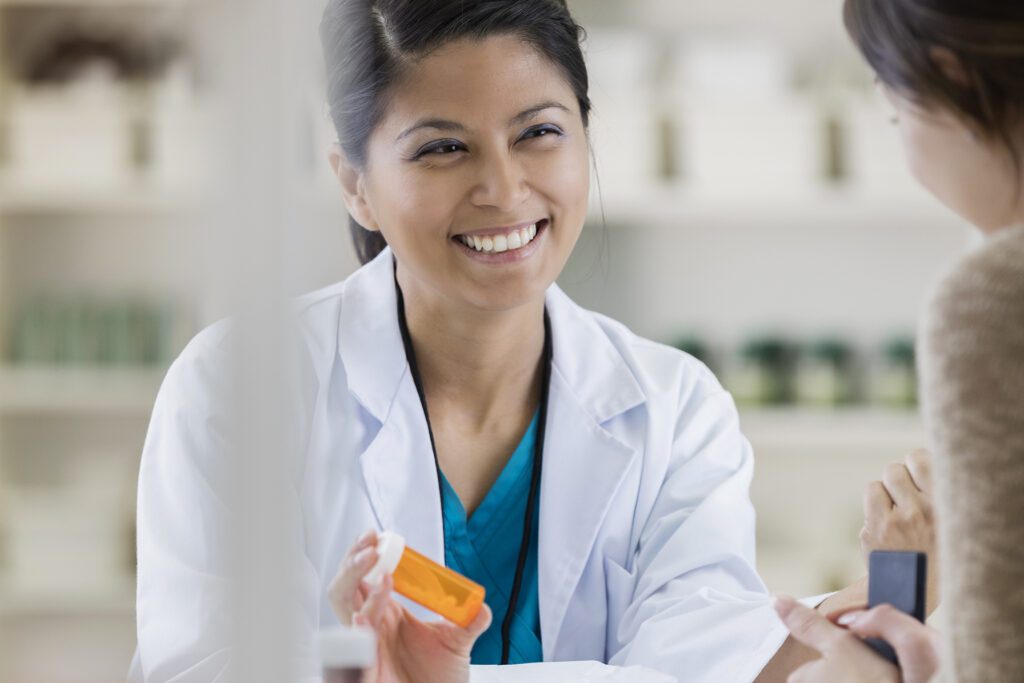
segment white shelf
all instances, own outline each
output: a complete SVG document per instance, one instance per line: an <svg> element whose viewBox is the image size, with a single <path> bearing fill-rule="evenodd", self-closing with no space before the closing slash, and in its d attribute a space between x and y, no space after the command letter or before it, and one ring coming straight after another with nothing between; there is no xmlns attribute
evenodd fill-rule
<svg viewBox="0 0 1024 683"><path fill-rule="evenodd" d="M901 224L927 224L933 227L963 225L963 221L923 194L886 197L863 195L852 189L837 189L821 188L798 195L748 196L739 191L740 197L702 193L692 188L662 185L626 198L605 192L600 203L595 190L589 210L588 221L599 225L603 214L609 225L631 227L672 225L682 227L693 224L720 223L731 225L757 227L766 223L805 225L819 229L856 224L866 229L875 228L889 230L894 222Z"/></svg>
<svg viewBox="0 0 1024 683"><path fill-rule="evenodd" d="M862 446L867 447L893 443L899 444L908 443L923 445L924 428L917 410L910 408L904 409L868 407L816 408L794 407L765 408L739 406L741 430L754 444L786 444L816 446L828 446L839 443L849 446Z"/></svg>
<svg viewBox="0 0 1024 683"><path fill-rule="evenodd" d="M33 190L0 190L0 215L11 216L105 214L152 215L170 215L188 213L196 208L198 199L183 192L170 192L147 187L130 185L118 190L57 190L53 191Z"/></svg>
<svg viewBox="0 0 1024 683"><path fill-rule="evenodd" d="M0 583L0 620L46 617L75 618L110 617L131 617L135 612L136 605L133 585L127 581L122 584L105 587L90 591L29 590L16 588L7 583Z"/></svg>
<svg viewBox="0 0 1024 683"><path fill-rule="evenodd" d="M112 415L133 415L144 416L150 413L164 370L52 368L8 368L0 369L0 414L33 414L46 413L77 414L93 416Z"/></svg>

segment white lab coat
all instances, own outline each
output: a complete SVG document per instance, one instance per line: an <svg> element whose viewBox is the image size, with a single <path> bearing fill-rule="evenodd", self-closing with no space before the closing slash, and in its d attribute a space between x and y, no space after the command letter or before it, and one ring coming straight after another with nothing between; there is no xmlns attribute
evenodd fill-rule
<svg viewBox="0 0 1024 683"><path fill-rule="evenodd" d="M735 404L706 367L686 354L635 336L621 324L577 306L555 285L547 293L554 348L539 519L539 602L544 662L582 662L548 668L554 679L643 678L643 672L596 667L593 662L657 670L685 682L740 683L753 680L786 638L755 568L755 516L748 495L753 469L752 450L740 431ZM368 528L400 531L412 547L443 563L443 536L435 467L422 408L407 364L397 322L392 253L388 251L343 282L298 300L298 312L314 387L303 399L305 448L295 464L296 534L303 539L305 557L299 592L306 626L312 630L337 624L324 593L351 543ZM138 662L147 681L215 681L228 660L224 638L225 589L220 489L230 472L217 452L224 447L217 425L224 408L213 397L223 367L229 324L221 323L196 336L170 369L158 397L143 455L139 486ZM475 674L539 681L547 664L480 668Z"/></svg>

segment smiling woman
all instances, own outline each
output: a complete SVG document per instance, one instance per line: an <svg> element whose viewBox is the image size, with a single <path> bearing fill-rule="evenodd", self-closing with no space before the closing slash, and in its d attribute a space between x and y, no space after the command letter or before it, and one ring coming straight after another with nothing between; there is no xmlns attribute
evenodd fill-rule
<svg viewBox="0 0 1024 683"><path fill-rule="evenodd" d="M449 42L410 62L388 90L387 110L364 141L366 156L356 163L362 150L344 151L354 145L343 143L331 156L361 240L370 231L380 233L397 256L399 281L405 290L419 289L412 279L448 300L460 299L482 309L508 309L539 298L560 273L577 240L585 219L589 189L589 146L580 103L562 69L531 44L513 33L482 40L462 38Z"/></svg>

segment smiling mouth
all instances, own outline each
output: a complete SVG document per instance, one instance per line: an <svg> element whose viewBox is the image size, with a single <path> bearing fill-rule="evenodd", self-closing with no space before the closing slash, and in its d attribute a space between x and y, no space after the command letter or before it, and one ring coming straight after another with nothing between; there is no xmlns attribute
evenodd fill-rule
<svg viewBox="0 0 1024 683"><path fill-rule="evenodd" d="M516 251L524 248L534 241L539 233L548 223L547 218L535 223L523 225L496 231L489 231L483 234L471 234L457 235L453 239L470 249L482 254L496 254Z"/></svg>

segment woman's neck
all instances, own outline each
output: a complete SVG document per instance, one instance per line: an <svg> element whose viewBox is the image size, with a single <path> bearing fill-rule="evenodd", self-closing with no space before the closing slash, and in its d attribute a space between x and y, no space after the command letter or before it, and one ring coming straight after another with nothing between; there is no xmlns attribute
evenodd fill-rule
<svg viewBox="0 0 1024 683"><path fill-rule="evenodd" d="M436 409L455 410L477 427L484 428L496 420L509 419L520 420L524 410L532 414L539 398L544 340L543 299L502 311L486 311L455 303L415 283L399 267L398 280L404 297L407 323L414 347L418 367L433 418Z"/></svg>

